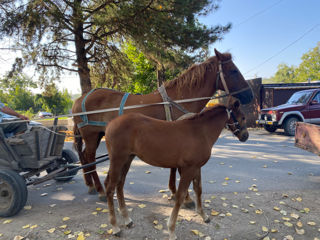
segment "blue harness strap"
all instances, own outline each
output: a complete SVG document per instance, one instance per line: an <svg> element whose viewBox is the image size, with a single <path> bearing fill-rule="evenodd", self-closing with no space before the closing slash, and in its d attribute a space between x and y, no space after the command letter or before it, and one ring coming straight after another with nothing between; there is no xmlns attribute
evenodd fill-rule
<svg viewBox="0 0 320 240"><path fill-rule="evenodd" d="M80 115L80 119L81 118L83 122L77 124L78 128L81 128L88 125L101 126L106 126L106 122L96 121L88 121L88 117L87 114L83 114L85 115ZM87 98L92 92L96 90L97 89L93 89L89 91L83 99L82 102L81 107L82 105L82 112L86 112L85 103Z"/></svg>
<svg viewBox="0 0 320 240"><path fill-rule="evenodd" d="M130 94L126 92L123 96L120 104L119 115L120 117L123 113L123 108L129 95Z"/></svg>
<svg viewBox="0 0 320 240"><path fill-rule="evenodd" d="M89 121L88 118L87 114L83 114L85 115L80 115L80 119L81 118L83 122L77 124L78 128L81 128L88 125L99 126L106 126L107 124L106 122L98 121ZM123 114L123 109L127 99L129 95L129 93L125 93L122 98L120 105L119 114L119 116ZM89 91L83 99L81 104L82 110L82 112L86 112L85 103L87 98L90 94L96 90L97 89L93 89Z"/></svg>

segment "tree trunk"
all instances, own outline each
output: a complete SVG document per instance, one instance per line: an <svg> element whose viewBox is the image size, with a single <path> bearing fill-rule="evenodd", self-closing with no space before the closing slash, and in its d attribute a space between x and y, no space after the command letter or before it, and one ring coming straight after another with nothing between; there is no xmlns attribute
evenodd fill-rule
<svg viewBox="0 0 320 240"><path fill-rule="evenodd" d="M160 66L158 63L157 68L157 84L159 88L165 81L166 80L165 75L165 69L163 65L164 64L160 64Z"/></svg>
<svg viewBox="0 0 320 240"><path fill-rule="evenodd" d="M89 92L92 88L90 76L90 70L88 66L88 60L86 54L84 34L83 23L83 18L81 10L81 0L76 0L74 3L73 15L74 19L75 42L76 56L77 58L78 72L80 80L80 83L82 94Z"/></svg>

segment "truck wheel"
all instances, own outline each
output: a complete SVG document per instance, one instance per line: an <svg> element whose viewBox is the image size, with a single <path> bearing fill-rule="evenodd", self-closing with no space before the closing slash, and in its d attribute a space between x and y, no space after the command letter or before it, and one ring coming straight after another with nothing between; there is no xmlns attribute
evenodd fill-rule
<svg viewBox="0 0 320 240"><path fill-rule="evenodd" d="M78 159L76 155L72 150L68 149L63 149L62 154L62 158L58 160L60 165L63 166L64 164L68 164L77 163L78 161ZM66 174L62 176L58 176L54 178L57 181L66 182L72 180L73 178L77 173L77 171L69 172L68 174L68 170L71 170L76 167L68 167L65 171L61 172L61 174L64 173ZM50 173L52 171L51 169ZM53 170L55 170L54 168ZM48 173L48 170L47 171Z"/></svg>
<svg viewBox="0 0 320 240"><path fill-rule="evenodd" d="M9 217L14 215L18 213L25 205L27 198L27 188L26 184L24 180L18 173L11 170L6 169L2 169L0 172L0 217Z"/></svg>
<svg viewBox="0 0 320 240"><path fill-rule="evenodd" d="M277 127L275 126L268 125L264 125L264 129L269 132L272 133L276 131L277 129Z"/></svg>
<svg viewBox="0 0 320 240"><path fill-rule="evenodd" d="M287 119L284 124L284 130L286 135L290 136L294 136L295 134L296 122L297 124L298 120L296 117L291 117Z"/></svg>

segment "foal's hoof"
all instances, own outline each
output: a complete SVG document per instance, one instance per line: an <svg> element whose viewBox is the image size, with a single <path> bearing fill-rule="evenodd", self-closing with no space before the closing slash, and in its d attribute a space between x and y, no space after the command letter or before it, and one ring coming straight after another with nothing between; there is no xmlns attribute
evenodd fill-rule
<svg viewBox="0 0 320 240"><path fill-rule="evenodd" d="M171 200L169 201L173 200L173 202L176 198L175 199L175 194L172 194L169 198L168 196L168 200Z"/></svg>
<svg viewBox="0 0 320 240"><path fill-rule="evenodd" d="M97 192L95 188L93 187L89 187L88 192L88 194L93 195L97 194Z"/></svg>
<svg viewBox="0 0 320 240"><path fill-rule="evenodd" d="M112 235L113 235L117 237L121 237L121 234L122 232L120 228L119 228L115 230L113 229Z"/></svg>
<svg viewBox="0 0 320 240"><path fill-rule="evenodd" d="M188 209L194 209L195 208L195 204L192 200L190 201L185 201L183 204L184 207Z"/></svg>
<svg viewBox="0 0 320 240"><path fill-rule="evenodd" d="M99 200L103 202L107 202L107 199L105 194L99 194Z"/></svg>
<svg viewBox="0 0 320 240"><path fill-rule="evenodd" d="M205 217L207 218L203 219L205 223L210 223L210 221L211 221L209 217Z"/></svg>
<svg viewBox="0 0 320 240"><path fill-rule="evenodd" d="M128 223L126 223L126 227L129 228L131 228L133 225L133 221L132 220Z"/></svg>

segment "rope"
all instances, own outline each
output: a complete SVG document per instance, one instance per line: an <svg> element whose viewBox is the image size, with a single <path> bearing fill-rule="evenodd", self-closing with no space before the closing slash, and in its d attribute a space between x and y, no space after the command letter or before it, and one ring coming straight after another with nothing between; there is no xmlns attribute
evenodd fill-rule
<svg viewBox="0 0 320 240"><path fill-rule="evenodd" d="M175 103L185 103L199 101L207 100L218 99L226 97L230 95L234 95L247 90L251 88L249 87L242 89L231 93L218 96L206 97L194 98L178 100L172 101ZM72 117L84 115L100 113L116 111L119 111L120 107L115 107L117 108L112 108L95 110L91 111L77 113L62 115L54 116L51 118L59 118ZM165 101L167 102L162 102L147 104L132 105L123 107L123 109L130 109L141 108L145 107L161 105L170 104L170 102ZM18 120L14 122L28 122L31 120ZM42 120L44 119L38 118L37 118L32 120L33 121ZM0 124L7 124L2 122Z"/></svg>

